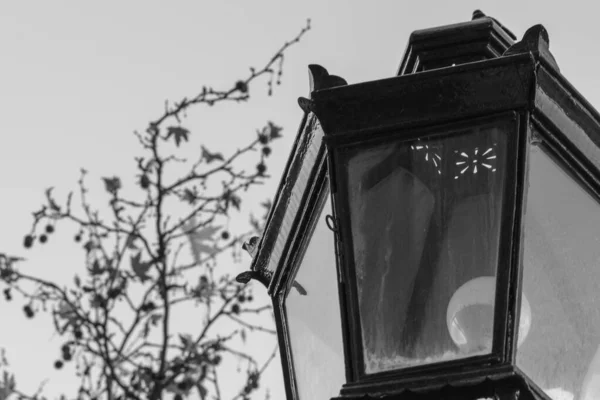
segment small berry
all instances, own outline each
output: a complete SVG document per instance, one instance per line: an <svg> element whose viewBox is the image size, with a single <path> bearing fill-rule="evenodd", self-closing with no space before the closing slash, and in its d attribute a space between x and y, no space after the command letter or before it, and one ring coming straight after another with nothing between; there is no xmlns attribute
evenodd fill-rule
<svg viewBox="0 0 600 400"><path fill-rule="evenodd" d="M239 304L233 304L231 309L232 313L237 314L239 314L240 310L240 308Z"/></svg>
<svg viewBox="0 0 600 400"><path fill-rule="evenodd" d="M61 369L63 366L63 362L60 360L56 360L54 364L54 367L57 369Z"/></svg>
<svg viewBox="0 0 600 400"><path fill-rule="evenodd" d="M253 297L252 295L248 295L246 299L246 300L250 302L253 301Z"/></svg>
<svg viewBox="0 0 600 400"><path fill-rule="evenodd" d="M241 293L238 297L238 301L241 303L244 303L246 301L246 297L242 294Z"/></svg>
<svg viewBox="0 0 600 400"><path fill-rule="evenodd" d="M268 144L269 140L269 139L268 135L262 133L258 135L258 139L260 143L264 145Z"/></svg>
<svg viewBox="0 0 600 400"><path fill-rule="evenodd" d="M31 307L30 305L25 305L23 308L23 310L27 318L33 318L34 316L34 312Z"/></svg>
<svg viewBox="0 0 600 400"><path fill-rule="evenodd" d="M268 146L264 146L262 149L262 151L263 155L268 157L271 153L271 148Z"/></svg>
<svg viewBox="0 0 600 400"><path fill-rule="evenodd" d="M75 242L80 242L82 238L81 239L81 234L80 236L79 234L74 237Z"/></svg>
<svg viewBox="0 0 600 400"><path fill-rule="evenodd" d="M83 335L83 334L81 330L82 329L76 328L73 333L75 338L79 340L80 339L82 339Z"/></svg>
<svg viewBox="0 0 600 400"><path fill-rule="evenodd" d="M121 294L121 289L119 288L112 288L108 290L107 296L112 299L113 299L117 297Z"/></svg>
<svg viewBox="0 0 600 400"><path fill-rule="evenodd" d="M176 395L175 393L174 400L183 400L183 398L181 394L177 393Z"/></svg>
<svg viewBox="0 0 600 400"><path fill-rule="evenodd" d="M72 360L72 354L69 352L63 352L62 355L63 360L68 362Z"/></svg>
<svg viewBox="0 0 600 400"><path fill-rule="evenodd" d="M147 175L145 174L143 174L140 178L140 186L144 189L148 189L148 188L150 185L150 181Z"/></svg>
<svg viewBox="0 0 600 400"><path fill-rule="evenodd" d="M45 229L46 233L50 234L54 232L54 226L49 224L45 227Z"/></svg>
<svg viewBox="0 0 600 400"><path fill-rule="evenodd" d="M106 306L106 299L100 294L95 294L91 300L91 306L95 308L102 308Z"/></svg>
<svg viewBox="0 0 600 400"><path fill-rule="evenodd" d="M40 235L39 239L41 243L46 243L48 238L46 235L47 234L44 234Z"/></svg>
<svg viewBox="0 0 600 400"><path fill-rule="evenodd" d="M189 379L186 379L178 383L177 384L177 389L185 391L189 390L194 386L194 382L193 381Z"/></svg>
<svg viewBox="0 0 600 400"><path fill-rule="evenodd" d="M218 365L220 364L222 360L221 356L217 355L212 359L212 364L214 365Z"/></svg>
<svg viewBox="0 0 600 400"><path fill-rule="evenodd" d="M11 269L7 268L5 269L0 269L0 280L4 280L7 281L11 278L14 273L15 272Z"/></svg>
<svg viewBox="0 0 600 400"><path fill-rule="evenodd" d="M147 312L149 312L155 309L156 307L155 303L151 301L148 302L142 305L141 310Z"/></svg>
<svg viewBox="0 0 600 400"><path fill-rule="evenodd" d="M230 237L230 235L228 231L223 231L221 234L221 238L224 240L228 240Z"/></svg>
<svg viewBox="0 0 600 400"><path fill-rule="evenodd" d="M12 296L11 293L10 288L5 288L3 292L4 296L7 302L12 300Z"/></svg>
<svg viewBox="0 0 600 400"><path fill-rule="evenodd" d="M26 235L24 238L24 247L27 248L31 248L33 244L34 240L33 236L31 235Z"/></svg>
<svg viewBox="0 0 600 400"><path fill-rule="evenodd" d="M259 175L261 175L265 173L266 169L267 169L265 164L261 162L262 163L257 164L257 171Z"/></svg>
<svg viewBox="0 0 600 400"><path fill-rule="evenodd" d="M247 93L248 91L248 86L246 82L240 80L236 82L236 87L235 85L236 90L238 90L243 93Z"/></svg>

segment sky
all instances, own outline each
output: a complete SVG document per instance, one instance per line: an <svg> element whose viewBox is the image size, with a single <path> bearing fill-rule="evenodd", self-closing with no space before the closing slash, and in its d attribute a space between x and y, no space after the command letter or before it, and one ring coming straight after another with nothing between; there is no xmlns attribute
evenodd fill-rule
<svg viewBox="0 0 600 400"><path fill-rule="evenodd" d="M592 104L600 104L597 43L600 33L597 23L598 6L589 1L378 1L306 0L301 2L257 0L253 1L145 0L89 2L59 1L0 2L0 178L0 252L28 256L28 272L70 281L73 269L81 264L80 255L70 252L71 231L51 246L25 253L22 244L23 235L30 229L31 213L41 205L44 189L54 185L59 196L75 186L81 166L89 170L99 201L103 201L100 177L118 174L132 180L132 156L138 150L133 130L143 130L149 120L161 115L165 99L175 100L198 93L204 84L223 89L247 74L251 66L259 67L286 40L295 36L310 17L312 30L286 54L282 84L270 98L264 80L250 86L250 103L195 108L185 123L197 141L212 149L228 153L251 138L269 119L284 128L284 138L274 145L268 168L273 177L259 194L273 196L302 116L296 98L309 95L307 65L315 62L352 83L394 76L411 32L418 29L470 20L472 11L478 8L501 21L520 38L528 27L542 22L550 34L550 47L563 73ZM73 383L51 368L58 348L47 345L53 333L43 322L23 319L20 307L10 307L0 299L0 346L7 349L19 381L28 386L50 377L49 391L59 391ZM281 373L276 362L264 384L271 386L275 400L282 392ZM257 194L249 203L263 200Z"/></svg>

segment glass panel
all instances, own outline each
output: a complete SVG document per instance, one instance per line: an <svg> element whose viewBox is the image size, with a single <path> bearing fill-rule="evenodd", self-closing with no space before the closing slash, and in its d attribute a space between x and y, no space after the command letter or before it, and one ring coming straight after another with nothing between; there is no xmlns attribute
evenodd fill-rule
<svg viewBox="0 0 600 400"><path fill-rule="evenodd" d="M291 285L285 302L291 347L299 398L301 400L328 399L339 394L340 389L345 382L345 368L344 363L341 319L338 295L334 235L326 225L325 216L332 213L330 200L327 195L327 202L322 211L296 276Z"/></svg>
<svg viewBox="0 0 600 400"><path fill-rule="evenodd" d="M514 130L515 123L508 120L457 132L445 132L415 141L347 149L341 155L346 162L352 236L365 369L366 374L490 353L492 344L494 300L505 170L507 131Z"/></svg>
<svg viewBox="0 0 600 400"><path fill-rule="evenodd" d="M314 114L309 114L299 141L298 147L294 150L295 154L292 163L285 179L286 183L283 187L280 198L278 198L273 218L268 225L277 227L276 238L270 253L267 269L273 272L279 264L285 245L293 226L294 219L297 214L311 174L318 165L316 161L319 152L323 145L323 131L318 120ZM268 241L268 237L271 233L267 232L264 241Z"/></svg>
<svg viewBox="0 0 600 400"><path fill-rule="evenodd" d="M521 346L517 350L517 365L527 374L554 400L572 399L583 400L600 399L600 267L600 205L582 187L539 148L533 147L530 156L529 186L525 219L523 293L530 307L528 332L520 335Z"/></svg>

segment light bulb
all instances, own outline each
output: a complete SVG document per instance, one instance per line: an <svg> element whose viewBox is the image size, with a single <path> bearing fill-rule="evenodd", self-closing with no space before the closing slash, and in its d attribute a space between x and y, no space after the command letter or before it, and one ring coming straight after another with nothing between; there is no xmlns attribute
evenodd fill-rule
<svg viewBox="0 0 600 400"><path fill-rule="evenodd" d="M446 318L449 332L452 339L462 352L468 354L490 352L492 347L495 293L496 285L496 278L491 276L483 276L472 279L461 286L453 295L448 305ZM525 295L523 293L521 303L521 314L519 324L518 347L525 340L531 325L531 308Z"/></svg>

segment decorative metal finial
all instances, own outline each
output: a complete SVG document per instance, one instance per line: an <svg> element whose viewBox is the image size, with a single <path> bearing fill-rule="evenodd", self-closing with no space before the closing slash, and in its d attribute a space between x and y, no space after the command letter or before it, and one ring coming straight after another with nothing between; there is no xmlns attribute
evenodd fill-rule
<svg viewBox="0 0 600 400"><path fill-rule="evenodd" d="M492 17L487 15L477 8L475 11L474 9L472 16L472 20L480 19L484 18L488 18L495 22L511 39L515 40L517 39L516 35L505 26L502 24L496 19Z"/></svg>
<svg viewBox="0 0 600 400"><path fill-rule="evenodd" d="M252 279L258 280L260 282L268 289L273 273L265 269L259 269L242 272L236 276L236 281L240 283L246 284ZM249 254L253 259L255 257L258 250L258 246L260 241L260 236L254 236L242 244L242 248L249 253Z"/></svg>
<svg viewBox="0 0 600 400"><path fill-rule="evenodd" d="M256 280L263 284L268 289L273 273L270 271L263 269L255 270L246 271L241 273L236 276L236 281L240 283L246 284L252 279Z"/></svg>
<svg viewBox="0 0 600 400"><path fill-rule="evenodd" d="M473 11L472 16L472 20L479 19L485 17L486 17L486 13L485 15L481 10L477 9Z"/></svg>
<svg viewBox="0 0 600 400"><path fill-rule="evenodd" d="M255 236L253 237L252 237L247 241L243 243L242 248L249 253L252 258L254 258L258 249L258 246L260 238L261 237Z"/></svg>
<svg viewBox="0 0 600 400"><path fill-rule="evenodd" d="M344 86L348 84L343 78L334 75L330 75L327 70L323 67L319 65L314 64L309 65L310 92L312 93L313 91L326 89L339 86Z"/></svg>
<svg viewBox="0 0 600 400"><path fill-rule="evenodd" d="M240 283L246 284L253 279L258 281L268 288L272 279L273 274L271 271L264 269L260 269L258 270L254 270L246 271L241 273L236 276L236 281ZM292 287L297 290L299 294L304 296L307 295L306 289L298 282L295 279L292 283Z"/></svg>
<svg viewBox="0 0 600 400"><path fill-rule="evenodd" d="M313 101L309 99L304 97L299 97L298 99L298 103L301 109L306 113L313 112L314 110L314 106Z"/></svg>
<svg viewBox="0 0 600 400"><path fill-rule="evenodd" d="M508 49L506 51L503 55L508 55L531 52L539 54L542 58L554 67L558 72L560 70L556 61L549 49L549 36L547 30L540 23L529 28L525 33L521 41L516 43Z"/></svg>
<svg viewBox="0 0 600 400"><path fill-rule="evenodd" d="M314 91L332 88L335 87L347 85L347 82L341 77L329 74L325 68L316 64L312 64L308 66L309 74L310 94ZM305 112L314 112L314 104L312 100L308 98L300 97L298 99L298 103L301 109Z"/></svg>

